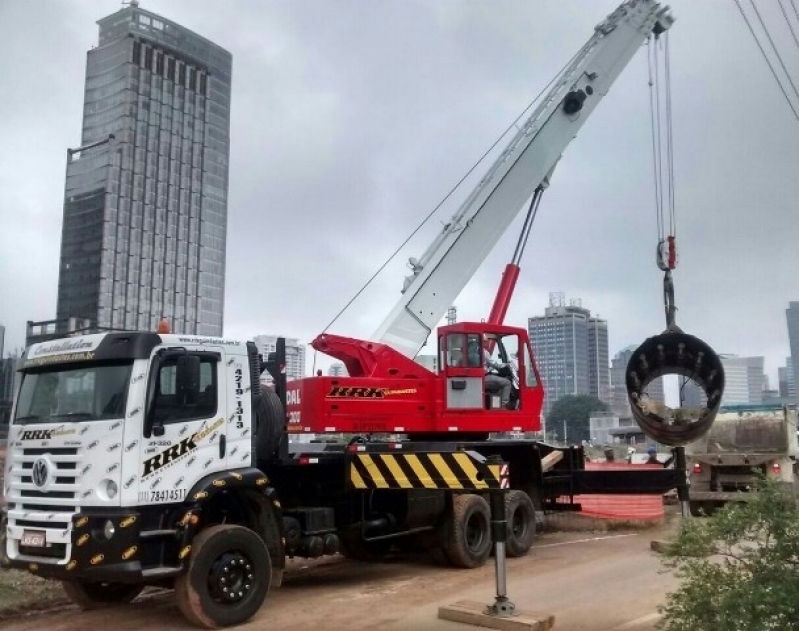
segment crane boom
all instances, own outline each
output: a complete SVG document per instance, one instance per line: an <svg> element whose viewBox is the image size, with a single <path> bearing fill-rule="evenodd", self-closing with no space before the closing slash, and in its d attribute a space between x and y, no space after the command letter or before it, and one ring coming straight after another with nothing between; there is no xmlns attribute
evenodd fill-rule
<svg viewBox="0 0 799 631"><path fill-rule="evenodd" d="M670 27L673 22L669 9L652 0L627 0L595 28L594 34L579 51L486 174L421 257L410 261L412 272L405 280L401 298L371 338L388 345L410 358L417 354L440 319L508 228L537 187L545 183L566 147L641 45L653 34L657 35Z"/></svg>

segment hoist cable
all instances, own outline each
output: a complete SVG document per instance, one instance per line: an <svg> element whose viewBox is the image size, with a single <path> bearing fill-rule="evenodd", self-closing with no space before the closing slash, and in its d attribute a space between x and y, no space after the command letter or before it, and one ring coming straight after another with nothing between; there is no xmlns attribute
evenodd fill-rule
<svg viewBox="0 0 799 631"><path fill-rule="evenodd" d="M797 17L797 20L799 20L799 10L797 10L797 8L794 2L794 0L790 0L791 2L791 4Z"/></svg>
<svg viewBox="0 0 799 631"><path fill-rule="evenodd" d="M654 80L653 76L652 59L653 55L652 50L655 44L650 40L648 43L649 49L647 55L649 76L650 104L650 114L652 130L652 142L653 164L655 191L655 208L656 214L658 239L661 240L663 236L662 214L661 205L660 180L658 176L659 170L658 166L659 160L657 137L657 121L655 115L656 110L655 105Z"/></svg>
<svg viewBox="0 0 799 631"><path fill-rule="evenodd" d="M778 0L780 8L787 23L794 41L799 48L799 39L798 39L792 23L787 13L782 0Z"/></svg>
<svg viewBox="0 0 799 631"><path fill-rule="evenodd" d="M752 26L741 5L739 0L734 0L753 38L777 83L779 88L786 100L793 113L795 118L799 121L799 115L789 96L758 38Z"/></svg>
<svg viewBox="0 0 799 631"><path fill-rule="evenodd" d="M670 232L672 236L676 237L676 227L674 173L673 132L672 117L671 94L670 57L668 31L665 34L665 69L666 115L667 137L668 169L668 184L670 204L669 208Z"/></svg>
<svg viewBox="0 0 799 631"><path fill-rule="evenodd" d="M519 122L547 91L557 79L561 78L566 70L577 57L581 55L590 44L590 42L577 51L548 83L544 87L532 101L527 105L517 117L451 189L444 197L407 237L390 255L384 262L324 328L321 333L326 332L372 283L377 277L421 229L438 211L454 193L496 147L500 142Z"/></svg>
<svg viewBox="0 0 799 631"><path fill-rule="evenodd" d="M787 68L784 63L778 49L771 36L770 32L762 18L762 17L753 0L750 0L751 4L766 35L782 68L785 73L790 84L795 94L799 97L799 91L796 87Z"/></svg>

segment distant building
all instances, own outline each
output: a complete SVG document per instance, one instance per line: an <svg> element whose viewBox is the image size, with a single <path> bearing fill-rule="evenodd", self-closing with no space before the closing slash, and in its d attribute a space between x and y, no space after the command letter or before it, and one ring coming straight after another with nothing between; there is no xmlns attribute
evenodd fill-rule
<svg viewBox="0 0 799 631"><path fill-rule="evenodd" d="M338 362L331 365L328 370L328 376L339 377L347 376L348 373L344 364L340 362Z"/></svg>
<svg viewBox="0 0 799 631"><path fill-rule="evenodd" d="M763 356L755 357L741 357L723 354L720 358L724 369L725 377L725 386L722 398L721 405L758 404L763 402L764 380L764 360Z"/></svg>
<svg viewBox="0 0 799 631"><path fill-rule="evenodd" d="M305 359L306 347L295 338L286 338L285 344L286 352L286 376L287 380L299 379L305 377ZM268 357L269 353L275 352L278 336L272 335L258 335L252 339L265 361ZM271 378L267 378L267 374L265 372L263 376L267 382L271 382Z"/></svg>
<svg viewBox="0 0 799 631"><path fill-rule="evenodd" d="M421 354L416 356L415 360L416 362L432 372L437 373L438 371L438 359L437 355L429 354Z"/></svg>
<svg viewBox="0 0 799 631"><path fill-rule="evenodd" d="M790 350L791 354L790 363L793 375L793 395L795 403L799 403L799 302L793 300L786 311L786 316Z"/></svg>
<svg viewBox="0 0 799 631"><path fill-rule="evenodd" d="M2 325L0 325L0 360L2 360L4 356L4 345L5 327Z"/></svg>
<svg viewBox="0 0 799 631"><path fill-rule="evenodd" d="M60 327L71 318L87 319L99 328L154 330L163 316L175 332L217 336L222 335L225 280L232 56L226 50L184 27L138 7L138 3L132 3L99 21L99 43L87 52L84 110L80 147L67 150L67 160L56 321Z"/></svg>
<svg viewBox="0 0 799 631"><path fill-rule="evenodd" d="M626 367L637 346L629 346L616 354L611 361L610 374L610 407L613 414L619 417L632 417L626 385ZM657 378L649 384L645 390L649 397L665 404L665 397L663 379Z"/></svg>
<svg viewBox="0 0 799 631"><path fill-rule="evenodd" d="M792 358L789 356L786 360L786 366L778 368L778 388L780 397L787 399L794 402L797 402L797 395L796 384L794 376Z"/></svg>
<svg viewBox="0 0 799 631"><path fill-rule="evenodd" d="M702 388L693 380L682 377L678 377L678 393L683 407L692 408L701 408L705 406L707 402L707 396Z"/></svg>
<svg viewBox="0 0 799 631"><path fill-rule="evenodd" d="M565 395L593 395L610 404L610 376L608 362L608 345L607 322L598 318L592 318L589 310L582 307L579 300L573 300L567 307L563 294L553 293L550 297L550 306L546 308L544 315L528 318L528 327L537 363L546 394L544 412L545 416L556 401Z"/></svg>

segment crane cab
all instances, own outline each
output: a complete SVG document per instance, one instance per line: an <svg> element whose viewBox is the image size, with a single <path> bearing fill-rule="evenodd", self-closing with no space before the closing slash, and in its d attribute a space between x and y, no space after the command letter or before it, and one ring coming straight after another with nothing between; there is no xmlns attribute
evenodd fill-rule
<svg viewBox="0 0 799 631"><path fill-rule="evenodd" d="M529 337L524 329L484 323L459 323L438 328L438 360L444 412L466 415L485 412L506 417L505 421L496 420L504 426L509 422L512 426L499 431L520 428L516 431L538 431L540 427L540 416L543 399L543 389L535 362ZM492 373L511 382L509 405L503 404L498 385L488 376Z"/></svg>

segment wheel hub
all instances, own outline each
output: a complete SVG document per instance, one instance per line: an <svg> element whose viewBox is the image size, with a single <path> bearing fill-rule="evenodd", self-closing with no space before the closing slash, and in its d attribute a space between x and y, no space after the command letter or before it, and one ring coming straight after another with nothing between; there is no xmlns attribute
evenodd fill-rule
<svg viewBox="0 0 799 631"><path fill-rule="evenodd" d="M212 566L209 578L210 593L217 600L227 603L237 603L246 597L251 591L253 582L252 563L248 557L239 552L228 552L219 557Z"/></svg>

